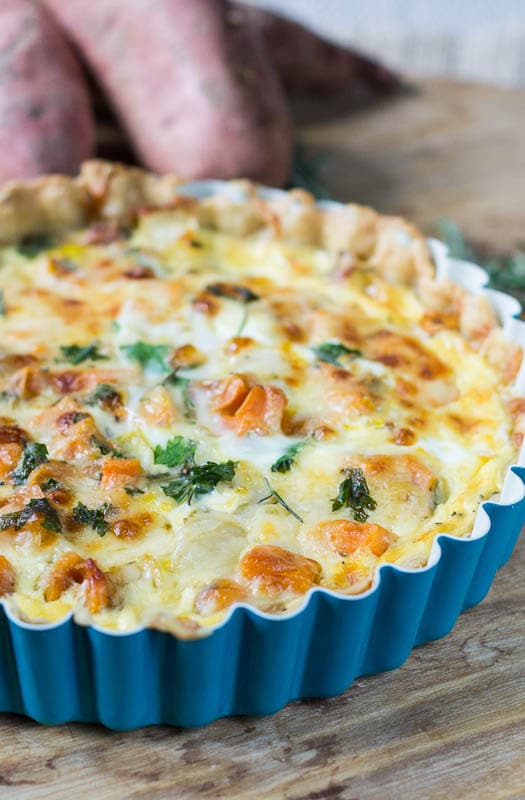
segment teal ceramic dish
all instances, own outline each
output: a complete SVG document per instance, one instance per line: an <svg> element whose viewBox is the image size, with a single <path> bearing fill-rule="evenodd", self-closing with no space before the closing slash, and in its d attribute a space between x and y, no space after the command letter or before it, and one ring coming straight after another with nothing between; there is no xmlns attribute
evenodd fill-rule
<svg viewBox="0 0 525 800"><path fill-rule="evenodd" d="M0 711L23 714L47 725L72 721L97 722L119 731L155 724L199 726L223 716L274 713L293 699L333 696L346 690L357 676L393 669L405 661L413 647L448 634L462 611L480 602L487 593L498 569L509 559L525 519L525 447L518 464L508 469L500 497L481 504L471 536L460 539L440 534L434 542L427 567L410 570L384 564L378 569L371 589L361 595L343 596L322 588L311 589L299 611L278 616L267 614L242 604L235 605L226 619L203 638L187 640L154 629L141 629L124 634L77 624L71 616L58 623L40 625L19 621L2 605L0 612ZM488 279L481 267L449 258L443 244L431 240L438 275L450 278L471 291L486 293L499 316L506 335L525 347L525 323L517 319L521 310L517 300L485 288ZM186 193L200 196L222 190L219 181L186 185ZM517 380L525 387L525 368Z"/></svg>

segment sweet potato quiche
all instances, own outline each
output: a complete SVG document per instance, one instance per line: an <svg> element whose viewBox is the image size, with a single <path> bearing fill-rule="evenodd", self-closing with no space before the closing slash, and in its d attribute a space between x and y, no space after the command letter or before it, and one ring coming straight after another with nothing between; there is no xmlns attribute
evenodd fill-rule
<svg viewBox="0 0 525 800"><path fill-rule="evenodd" d="M525 402L512 388L521 364L522 349L506 340L488 301L438 277L424 237L407 222L356 205L320 207L302 190L262 195L247 181L224 184L210 195L195 199L177 180L102 162L88 162L76 180L55 175L24 184L7 184L0 194L0 594L16 615L31 622L54 622L73 610L77 619L124 632L144 624L196 635L220 621L239 601L273 614L297 609L313 586L351 595L367 591L378 565L386 562L413 569L425 565L436 534L469 535L479 503L500 490L505 469L515 458L525 430Z"/></svg>

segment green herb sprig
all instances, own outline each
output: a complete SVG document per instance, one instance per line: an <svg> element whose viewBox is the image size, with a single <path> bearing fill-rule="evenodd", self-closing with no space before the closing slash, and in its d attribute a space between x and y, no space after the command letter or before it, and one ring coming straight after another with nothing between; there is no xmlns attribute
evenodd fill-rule
<svg viewBox="0 0 525 800"><path fill-rule="evenodd" d="M365 522L370 512L374 510L377 506L376 501L371 497L368 485L362 469L356 467L343 470L347 477L340 483L338 494L336 498L332 500L332 511L336 511L342 508L351 508L355 521Z"/></svg>
<svg viewBox="0 0 525 800"><path fill-rule="evenodd" d="M141 341L134 342L136 343L121 346L120 349L125 354L128 359L137 361L143 368L152 367L156 367L165 371L169 370L164 361L169 350L168 345L160 344L151 344Z"/></svg>
<svg viewBox="0 0 525 800"><path fill-rule="evenodd" d="M303 518L293 509L289 505L279 493L274 489L265 477L265 482L268 488L269 494L258 501L258 504L261 504L271 499L275 503L277 503L302 524L304 522Z"/></svg>
<svg viewBox="0 0 525 800"><path fill-rule="evenodd" d="M41 522L42 527L57 533L61 532L62 528L58 515L56 511L46 498L31 499L21 510L0 516L0 530L6 530L11 528L18 530L38 515L42 515L43 518Z"/></svg>
<svg viewBox="0 0 525 800"><path fill-rule="evenodd" d="M98 535L102 538L107 532L108 528L108 524L105 518L110 507L107 503L97 509L90 508L80 502L73 509L73 519L77 522L88 526L95 530Z"/></svg>
<svg viewBox="0 0 525 800"><path fill-rule="evenodd" d="M178 504L185 502L191 503L193 497L209 493L214 490L218 483L233 481L237 462L229 461L218 463L209 461L204 464L184 467L178 476L165 485L160 486L165 494L171 498Z"/></svg>
<svg viewBox="0 0 525 800"><path fill-rule="evenodd" d="M18 464L11 474L14 485L19 485L25 482L33 470L40 465L48 461L48 451L45 444L36 442L26 442L22 455Z"/></svg>
<svg viewBox="0 0 525 800"><path fill-rule="evenodd" d="M271 466L271 471L274 472L285 473L290 471L294 463L297 456L307 443L306 439L289 446L285 451Z"/></svg>
<svg viewBox="0 0 525 800"><path fill-rule="evenodd" d="M323 362L328 363L341 368L343 365L340 360L343 357L356 358L362 356L360 349L350 348L340 342L335 341L323 343L313 349L317 359Z"/></svg>
<svg viewBox="0 0 525 800"><path fill-rule="evenodd" d="M77 344L62 346L60 348L63 360L65 360L73 365L77 365L87 360L95 361L102 360L107 360L109 356L100 353L98 347L95 343L92 343L87 345L83 346Z"/></svg>
<svg viewBox="0 0 525 800"><path fill-rule="evenodd" d="M54 242L48 234L41 233L29 235L20 240L16 246L17 252L27 258L32 259L41 253L53 247Z"/></svg>
<svg viewBox="0 0 525 800"><path fill-rule="evenodd" d="M173 468L185 464L193 465L195 453L198 443L182 436L175 436L167 442L166 447L156 446L154 450L154 463L163 465L169 468Z"/></svg>

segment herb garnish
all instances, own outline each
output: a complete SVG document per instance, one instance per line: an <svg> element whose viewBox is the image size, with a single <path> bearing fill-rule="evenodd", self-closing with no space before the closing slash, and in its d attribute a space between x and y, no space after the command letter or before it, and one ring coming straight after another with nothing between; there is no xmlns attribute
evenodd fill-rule
<svg viewBox="0 0 525 800"><path fill-rule="evenodd" d="M112 408L120 406L122 402L119 392L112 386L108 384L103 383L98 385L94 393L87 401L90 404L98 402L102 405L106 405Z"/></svg>
<svg viewBox="0 0 525 800"><path fill-rule="evenodd" d="M154 463L164 465L171 468L185 464L194 464L194 454L199 443L182 436L175 436L167 442L166 447L156 446L154 450Z"/></svg>
<svg viewBox="0 0 525 800"><path fill-rule="evenodd" d="M173 499L178 505L187 500L190 504L193 497L212 492L219 482L228 482L234 479L237 462L230 461L219 463L209 461L204 464L183 467L179 475L167 484L161 487L165 494Z"/></svg>
<svg viewBox="0 0 525 800"><path fill-rule="evenodd" d="M339 367L343 366L339 359L344 356L348 356L354 358L360 357L362 354L359 349L349 348L345 345L339 342L326 342L312 349L319 360Z"/></svg>
<svg viewBox="0 0 525 800"><path fill-rule="evenodd" d="M21 458L15 469L11 474L12 479L15 485L19 485L25 482L32 471L39 465L48 461L48 451L45 444L36 442L26 442Z"/></svg>
<svg viewBox="0 0 525 800"><path fill-rule="evenodd" d="M332 512L347 507L352 509L354 519L360 522L365 522L370 512L374 510L377 506L376 501L371 497L368 485L362 469L358 468L351 468L343 470L347 477L340 484L337 498L333 499L332 504Z"/></svg>
<svg viewBox="0 0 525 800"><path fill-rule="evenodd" d="M239 285L232 284L225 282L219 282L206 286L206 291L207 291L214 296L229 299L243 304L247 304L259 300L259 296L247 287Z"/></svg>
<svg viewBox="0 0 525 800"><path fill-rule="evenodd" d="M60 347L63 359L67 361L73 365L77 365L86 360L107 360L108 356L100 353L98 347L94 342L88 345L82 346L76 344L63 346Z"/></svg>
<svg viewBox="0 0 525 800"><path fill-rule="evenodd" d="M274 472L285 473L289 471L294 463L295 459L298 454L306 444L306 441L300 441L288 447L285 451L271 466L271 471Z"/></svg>
<svg viewBox="0 0 525 800"><path fill-rule="evenodd" d="M5 317L7 313L7 307L6 307L4 291L0 288L0 316L4 316Z"/></svg>
<svg viewBox="0 0 525 800"><path fill-rule="evenodd" d="M132 496L139 494L145 494L144 490L132 485L124 486L124 490L127 495Z"/></svg>
<svg viewBox="0 0 525 800"><path fill-rule="evenodd" d="M106 455L111 454L118 458L123 457L121 452L115 449L109 444L106 441L95 435L92 435L90 438L91 443L99 450L102 455Z"/></svg>
<svg viewBox="0 0 525 800"><path fill-rule="evenodd" d="M305 522L286 502L278 492L274 489L266 478L265 479L269 492L269 494L258 501L258 505L271 499L272 499L274 503L278 503L289 513L301 523Z"/></svg>
<svg viewBox="0 0 525 800"><path fill-rule="evenodd" d="M62 532L61 524L56 511L46 498L38 498L36 499L31 499L27 505L19 511L13 512L0 516L0 530L5 530L11 528L18 530L26 523L39 514L43 515L43 519L41 523L42 527L53 532Z"/></svg>
<svg viewBox="0 0 525 800"><path fill-rule="evenodd" d="M166 370L168 369L164 361L169 349L168 345L160 344L156 345L147 343L142 341L138 341L132 344L120 346L120 350L124 352L128 358L136 361L144 368L151 366L156 366Z"/></svg>
<svg viewBox="0 0 525 800"><path fill-rule="evenodd" d="M105 519L105 516L110 506L106 503L101 507L97 509L92 509L79 502L73 509L73 519L77 522L89 526L95 530L99 536L103 537L106 533L108 529L108 524Z"/></svg>
<svg viewBox="0 0 525 800"><path fill-rule="evenodd" d="M50 478L44 482L40 484L40 488L45 492L52 491L58 489L60 485L58 481L53 478Z"/></svg>
<svg viewBox="0 0 525 800"><path fill-rule="evenodd" d="M41 233L42 234L34 234L26 236L17 244L16 249L18 253L28 258L34 258L42 252L49 249L53 246L53 241L49 235Z"/></svg>

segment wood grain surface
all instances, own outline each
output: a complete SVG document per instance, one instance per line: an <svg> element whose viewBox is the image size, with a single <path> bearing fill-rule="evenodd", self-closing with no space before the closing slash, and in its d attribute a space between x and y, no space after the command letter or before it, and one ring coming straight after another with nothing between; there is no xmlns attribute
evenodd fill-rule
<svg viewBox="0 0 525 800"><path fill-rule="evenodd" d="M301 110L309 119L302 132L302 139L319 149L324 162L322 176L334 198L365 203L385 213L401 213L427 230L437 219L445 216L454 219L471 239L490 248L508 252L520 244L525 248L525 90L507 90L431 79L415 85L413 90L382 104L319 121L315 120L316 106Z"/></svg>
<svg viewBox="0 0 525 800"><path fill-rule="evenodd" d="M170 798L328 800L525 800L525 541L523 537L509 563L500 572L485 602L461 616L454 631L445 639L417 648L403 667L393 672L358 679L344 695L328 700L295 703L270 718L227 718L202 729L149 728L120 735L95 726L73 724L49 729L14 715L0 715L0 800L69 800L83 796L100 800L164 800ZM369 202L382 210L405 212L425 227L441 214L453 217L490 246L507 249L525 238L525 147L525 93L433 82L420 85L420 91L377 108L303 125L304 140L328 153L323 173L331 190L338 196Z"/></svg>

